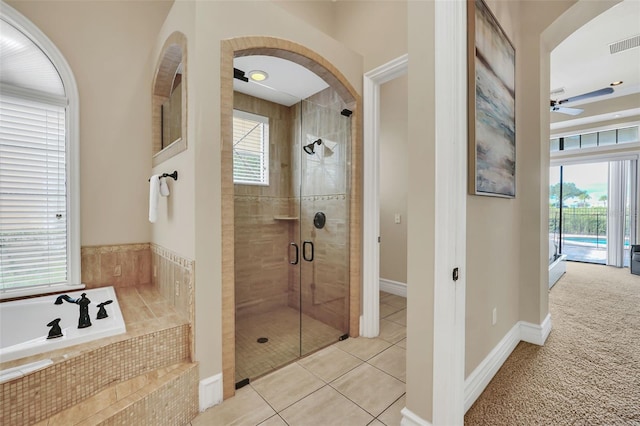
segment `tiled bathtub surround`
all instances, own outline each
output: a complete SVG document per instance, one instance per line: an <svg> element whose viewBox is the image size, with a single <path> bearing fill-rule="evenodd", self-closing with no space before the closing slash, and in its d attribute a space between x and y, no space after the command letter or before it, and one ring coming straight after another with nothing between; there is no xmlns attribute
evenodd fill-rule
<svg viewBox="0 0 640 426"><path fill-rule="evenodd" d="M150 246L151 252L152 285L163 297L166 301L174 307L176 311L191 323L190 340L190 349L191 359L195 358L195 344L193 332L193 325L195 321L195 262L191 260L178 255L163 247L152 243Z"/></svg>
<svg viewBox="0 0 640 426"><path fill-rule="evenodd" d="M193 324L194 316L194 276L195 262L180 256L156 244L151 244L152 284L164 298L170 304L180 313Z"/></svg>
<svg viewBox="0 0 640 426"><path fill-rule="evenodd" d="M109 286L122 287L142 285L151 283L151 256L149 243L91 246L82 246L81 251L82 282L89 288Z"/></svg>
<svg viewBox="0 0 640 426"><path fill-rule="evenodd" d="M142 374L178 363L190 361L190 327L186 320L150 286L115 288L127 326L126 334L55 351L1 364L0 369L9 368L46 358L53 360L54 365L0 385L0 424L13 425L31 424L45 419L84 400L114 384L126 381Z"/></svg>
<svg viewBox="0 0 640 426"><path fill-rule="evenodd" d="M112 344L53 365L24 377L1 385L2 402L0 406L0 423L10 425L31 424L42 420L60 411L70 407L99 392L114 383L128 380L148 371L174 364L189 359L188 331L190 326L184 325Z"/></svg>

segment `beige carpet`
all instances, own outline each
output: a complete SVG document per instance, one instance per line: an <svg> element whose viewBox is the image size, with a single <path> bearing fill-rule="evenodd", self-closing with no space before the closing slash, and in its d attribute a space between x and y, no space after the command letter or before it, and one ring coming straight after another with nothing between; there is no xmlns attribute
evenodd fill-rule
<svg viewBox="0 0 640 426"><path fill-rule="evenodd" d="M550 292L549 301L553 329L544 347L521 342L465 416L465 425L640 425L640 276L631 275L628 268L623 269L569 262L566 273Z"/></svg>

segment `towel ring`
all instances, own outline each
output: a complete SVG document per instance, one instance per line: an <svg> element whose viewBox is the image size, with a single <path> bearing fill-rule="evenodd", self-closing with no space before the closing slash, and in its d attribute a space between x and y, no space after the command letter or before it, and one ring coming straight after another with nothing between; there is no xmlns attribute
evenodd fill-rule
<svg viewBox="0 0 640 426"><path fill-rule="evenodd" d="M176 181L178 180L178 174L177 170L172 173L164 173L161 175L159 175L159 178L168 177L170 177ZM150 179L147 180L150 182Z"/></svg>

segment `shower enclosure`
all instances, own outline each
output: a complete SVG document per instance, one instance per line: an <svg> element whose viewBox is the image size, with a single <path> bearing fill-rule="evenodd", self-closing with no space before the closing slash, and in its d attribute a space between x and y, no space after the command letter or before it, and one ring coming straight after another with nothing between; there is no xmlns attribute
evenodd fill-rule
<svg viewBox="0 0 640 426"><path fill-rule="evenodd" d="M346 337L349 325L349 199L351 132L350 112L333 89L327 88L307 99L279 104L238 92L234 92L234 199L236 339L236 380L237 386ZM252 183L241 182L244 173L255 164L262 164L261 178ZM256 121L243 122L248 116ZM249 140L256 139L251 149Z"/></svg>

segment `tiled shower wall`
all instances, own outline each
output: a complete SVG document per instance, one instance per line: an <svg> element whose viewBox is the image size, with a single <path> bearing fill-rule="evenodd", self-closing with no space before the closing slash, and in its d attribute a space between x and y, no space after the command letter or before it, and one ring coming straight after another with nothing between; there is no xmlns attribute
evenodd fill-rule
<svg viewBox="0 0 640 426"><path fill-rule="evenodd" d="M235 290L237 315L266 312L277 306L299 307L302 292L303 313L341 330L348 330L349 282L349 193L350 119L338 113L345 106L335 91L327 89L310 98L289 108L236 93L234 97L234 108L270 117L270 183L268 187L241 185L235 185ZM305 240L314 241L315 248L315 262L305 262L302 258L302 245ZM315 148L316 155L300 154L303 146L320 137L325 143ZM313 217L320 210L327 216L327 225L322 229L313 228ZM292 267L289 262L295 257L290 242L297 242L300 248L300 266ZM301 179L302 199L298 193L297 182Z"/></svg>
<svg viewBox="0 0 640 426"><path fill-rule="evenodd" d="M286 306L288 299L288 251L291 238L293 217L290 207L290 198L292 187L290 162L292 129L290 108L235 92L234 97L234 109L269 117L269 186L263 186L234 184L234 207L235 235L234 239L236 316L257 314L269 311L279 306Z"/></svg>
<svg viewBox="0 0 640 426"><path fill-rule="evenodd" d="M308 219L302 220L303 232L302 239L313 241L315 249L313 262L302 261L301 269L294 270L294 278L291 282L289 297L289 305L298 308L301 300L303 313L337 329L347 332L349 324L349 262L348 249L349 231L345 214L348 210L349 198L343 194L334 195L302 197L301 216ZM318 210L325 213L327 220L324 228L316 229L312 223L312 218ZM297 278L300 273L302 277L299 284Z"/></svg>
<svg viewBox="0 0 640 426"><path fill-rule="evenodd" d="M290 266L287 256L291 239L291 221L284 219L275 220L274 217L289 217L289 198L236 196L234 205L235 223L235 278L236 312L238 316L262 313L278 307L286 306L288 301L288 270Z"/></svg>
<svg viewBox="0 0 640 426"><path fill-rule="evenodd" d="M315 249L314 262L303 262L300 270L293 271L289 296L289 305L297 308L302 300L302 312L339 330L348 330L349 316L349 195L350 119L339 113L345 106L336 91L328 88L293 107L294 121L301 122L301 130L295 132L292 158L294 174L301 173L301 198L295 198L293 205L299 210L300 220L293 230L296 234L301 231L299 239L313 241ZM315 138L322 138L323 144L316 148L316 154L299 156L295 154ZM314 214L322 211L326 217L326 226L317 230L313 224ZM303 276L298 285L298 273ZM296 165L301 161L301 166Z"/></svg>

